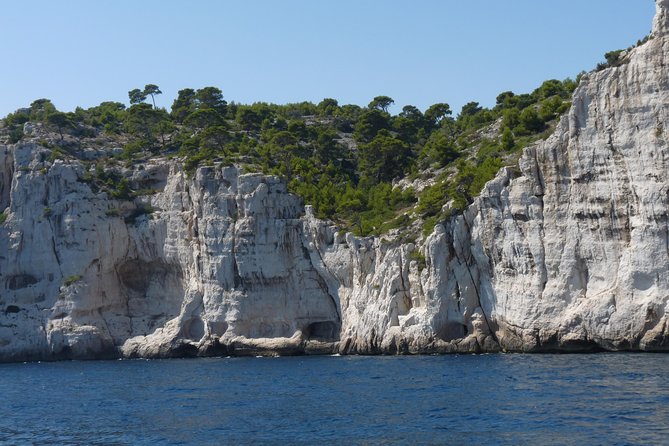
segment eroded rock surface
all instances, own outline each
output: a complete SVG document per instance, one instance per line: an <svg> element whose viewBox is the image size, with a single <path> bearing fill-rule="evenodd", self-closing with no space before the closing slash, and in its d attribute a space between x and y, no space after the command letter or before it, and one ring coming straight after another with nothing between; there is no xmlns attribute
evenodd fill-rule
<svg viewBox="0 0 669 446"><path fill-rule="evenodd" d="M119 357L159 357L220 354L377 353L429 353L499 351L669 350L669 159L667 117L669 110L669 0L658 0L652 39L623 55L623 65L586 75L575 93L572 108L549 139L525 150L517 168L504 168L463 214L440 226L419 246L352 237L317 219L276 178L241 173L235 167L203 167L189 178L178 161L156 159L129 174L132 182L157 189L154 195L122 201L92 189L82 161L49 161L50 152L33 141L0 148L0 210L6 214L0 228L0 360Z"/></svg>

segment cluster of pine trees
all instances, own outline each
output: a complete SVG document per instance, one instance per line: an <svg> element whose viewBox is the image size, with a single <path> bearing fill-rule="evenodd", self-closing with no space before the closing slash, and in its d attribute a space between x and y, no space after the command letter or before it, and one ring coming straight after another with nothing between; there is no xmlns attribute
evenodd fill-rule
<svg viewBox="0 0 669 446"><path fill-rule="evenodd" d="M260 103L245 105L226 101L221 90L215 87L180 90L169 111L155 106L155 96L161 94L159 87L151 84L129 92L130 107L118 102L104 102L97 106L68 113L58 111L48 99L40 99L4 119L4 128L12 143L23 138L23 123L40 122L59 134L62 141L68 135L79 138L108 136L123 142L122 160L129 162L159 155L184 157L186 169L191 170L202 164L222 163L242 165L248 170L278 175L288 181L289 189L314 207L318 217L331 219L361 235L380 234L391 228L407 226L414 217L425 221L427 230L450 213L467 205L503 164L505 157L544 135L552 122L569 107L569 99L578 82L568 79L564 81L548 80L530 94L501 93L493 108L485 108L474 102L466 104L455 118L448 103L437 103L422 111L411 105L404 106L398 114L389 113L395 101L387 96L376 96L367 106L341 105L334 99L325 99L317 104L306 102L283 105ZM406 177L415 178L427 171L438 174L433 185L416 194L412 188L393 187L393 182ZM498 124L499 131L492 137L481 137L481 130ZM452 202L451 211L443 211L446 202Z"/></svg>

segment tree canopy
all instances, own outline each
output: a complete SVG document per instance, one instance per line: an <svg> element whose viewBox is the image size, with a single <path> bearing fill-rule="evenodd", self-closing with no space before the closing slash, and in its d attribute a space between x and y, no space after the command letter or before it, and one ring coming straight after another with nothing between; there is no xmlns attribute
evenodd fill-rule
<svg viewBox="0 0 669 446"><path fill-rule="evenodd" d="M492 109L475 102L466 103L455 117L449 103L437 102L423 110L406 103L396 115L388 112L395 101L387 96L377 96L365 107L352 104L341 104L334 98L325 98L317 104L303 102L281 105L265 103L243 104L225 101L222 90L213 86L180 89L169 111L156 106L155 96L162 93L154 83L128 91L129 106L116 102L104 102L97 106L68 113L61 112L47 99L37 99L30 106L6 117L0 132L11 142L21 141L25 122L40 122L59 135L58 144L77 144L72 138L64 138L69 133L83 138L98 135L117 140L124 147L119 162L131 163L157 155L182 157L187 171L191 172L199 165L217 163L242 165L245 170L278 175L285 179L290 190L311 204L319 217L332 219L360 235L379 234L390 229L409 228L413 220L421 219L426 230L466 206L501 166L517 157L522 147L542 137L569 107L569 99L578 82L568 79L563 81L549 80L530 93L501 92ZM105 182L116 184L117 198L128 197L133 193L128 182L105 173ZM409 185L416 181L424 186L415 190Z"/></svg>
<svg viewBox="0 0 669 446"><path fill-rule="evenodd" d="M138 104L143 102L150 96L152 100L154 110L156 108L155 101L155 96L162 93L158 86L153 84L146 84L143 90L136 88L128 92L129 99L131 104Z"/></svg>

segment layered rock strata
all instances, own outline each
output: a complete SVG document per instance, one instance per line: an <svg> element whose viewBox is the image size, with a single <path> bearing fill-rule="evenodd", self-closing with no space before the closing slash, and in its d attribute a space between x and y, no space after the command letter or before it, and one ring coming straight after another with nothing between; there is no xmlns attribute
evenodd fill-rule
<svg viewBox="0 0 669 446"><path fill-rule="evenodd" d="M5 361L41 359L249 354L348 353L426 353L503 351L669 350L669 159L667 117L669 110L669 0L660 0L650 41L622 55L622 65L586 75L574 95L572 107L549 139L524 151L517 168L504 168L465 212L440 226L419 246L373 238L359 239L313 217L279 180L257 174L243 174L235 167L202 167L192 177L185 174L179 162L158 158L128 173L132 186L157 192L134 200L118 200L93 189L85 162L50 160L50 152L34 140L0 148L0 211L4 210L0 233L0 359Z"/></svg>

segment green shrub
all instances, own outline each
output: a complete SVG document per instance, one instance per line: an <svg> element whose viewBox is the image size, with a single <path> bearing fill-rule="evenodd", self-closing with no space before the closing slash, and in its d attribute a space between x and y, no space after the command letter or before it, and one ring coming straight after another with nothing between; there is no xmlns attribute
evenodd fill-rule
<svg viewBox="0 0 669 446"><path fill-rule="evenodd" d="M617 50L608 52L604 55L605 59L605 62L598 64L596 68L597 72L607 68L616 67L621 65L625 62L621 57L624 50Z"/></svg>
<svg viewBox="0 0 669 446"><path fill-rule="evenodd" d="M520 126L530 133L537 133L543 131L545 127L544 120L540 117L538 112L536 111L534 107L528 107L522 111L519 117Z"/></svg>
<svg viewBox="0 0 669 446"><path fill-rule="evenodd" d="M438 219L435 215L424 220L423 225L423 235L427 237L428 236L433 232L434 228L438 222Z"/></svg>
<svg viewBox="0 0 669 446"><path fill-rule="evenodd" d="M111 189L111 197L115 199L124 200L131 198L131 193L132 193L129 182L126 178L122 178L116 182L112 180L107 180L107 184Z"/></svg>
<svg viewBox="0 0 669 446"><path fill-rule="evenodd" d="M606 62L611 66L615 66L620 63L621 63L621 57L620 57L623 51L624 50L614 50L616 51L611 51L606 53L605 56Z"/></svg>
<svg viewBox="0 0 669 446"><path fill-rule="evenodd" d="M446 189L446 182L440 182L436 184L425 188L421 194L419 200L416 210L419 214L425 217L432 217L441 212L443 206L448 200L448 195Z"/></svg>
<svg viewBox="0 0 669 446"><path fill-rule="evenodd" d="M123 159L130 160L135 158L139 154L146 148L148 144L145 140L141 139L136 140L128 143L124 145L122 154L119 156Z"/></svg>
<svg viewBox="0 0 669 446"><path fill-rule="evenodd" d="M24 135L22 126L19 126L14 128L10 130L9 137L9 142L10 144L14 144L22 140L22 139Z"/></svg>
<svg viewBox="0 0 669 446"><path fill-rule="evenodd" d="M413 249L409 254L409 258L411 261L415 261L417 262L419 271L422 271L426 266L426 259L424 255L417 249Z"/></svg>
<svg viewBox="0 0 669 446"><path fill-rule="evenodd" d="M64 287L68 287L82 279L82 275L73 275L66 277L63 282Z"/></svg>
<svg viewBox="0 0 669 446"><path fill-rule="evenodd" d="M39 145L45 148L49 148L47 149L53 148L53 144L52 144L48 141L44 139L40 139L38 142Z"/></svg>
<svg viewBox="0 0 669 446"><path fill-rule="evenodd" d="M502 134L500 144L501 142L501 148L506 151L509 151L513 149L515 145L515 140L513 136L513 134L510 128L506 127L503 132Z"/></svg>
<svg viewBox="0 0 669 446"><path fill-rule="evenodd" d="M62 151L60 149L56 148L54 148L51 152L49 158L49 162L52 163L57 159L62 159L64 155Z"/></svg>

